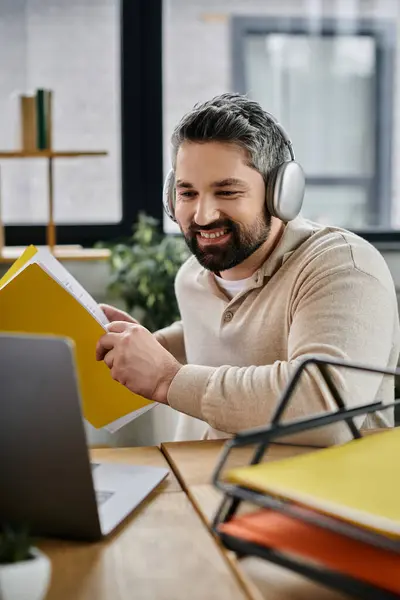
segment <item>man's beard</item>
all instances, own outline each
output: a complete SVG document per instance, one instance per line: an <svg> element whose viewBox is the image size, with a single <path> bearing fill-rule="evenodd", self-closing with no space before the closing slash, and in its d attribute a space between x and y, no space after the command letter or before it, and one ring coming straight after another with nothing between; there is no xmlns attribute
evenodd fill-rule
<svg viewBox="0 0 400 600"><path fill-rule="evenodd" d="M271 222L271 215L266 212L259 216L251 226L246 228L227 218L218 220L206 226L200 227L193 222L184 236L188 248L202 266L212 272L217 273L231 269L244 261L263 245L268 238L270 232ZM216 244L205 247L200 247L198 240L198 234L201 230L205 232L218 229L222 229L230 231L230 237L228 241L220 246Z"/></svg>

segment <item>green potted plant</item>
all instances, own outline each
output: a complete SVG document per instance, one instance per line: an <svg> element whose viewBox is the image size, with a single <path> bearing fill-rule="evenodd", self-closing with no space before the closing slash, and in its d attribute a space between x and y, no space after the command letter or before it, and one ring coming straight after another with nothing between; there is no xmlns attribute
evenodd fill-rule
<svg viewBox="0 0 400 600"><path fill-rule="evenodd" d="M153 332L171 323L180 318L174 290L174 282L178 269L190 254L182 236L164 235L159 228L159 221L141 212L133 230L133 234L128 240L109 246L110 252L111 278L108 289L116 296L124 301L126 310L139 320L141 324Z"/></svg>
<svg viewBox="0 0 400 600"><path fill-rule="evenodd" d="M14 528L5 525L0 530L0 600L43 600L47 591L50 579L51 569L51 564L48 558L34 546L30 537L25 529Z"/></svg>

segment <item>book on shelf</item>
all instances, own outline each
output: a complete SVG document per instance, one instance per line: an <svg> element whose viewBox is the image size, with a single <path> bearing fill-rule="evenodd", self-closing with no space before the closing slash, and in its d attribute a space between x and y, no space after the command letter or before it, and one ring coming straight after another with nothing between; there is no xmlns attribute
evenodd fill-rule
<svg viewBox="0 0 400 600"><path fill-rule="evenodd" d="M112 378L109 370L103 361L97 361L95 356L97 340L106 332L108 320L96 301L54 256L48 249L29 246L12 265L0 281L0 331L20 333L49 334L63 336L71 339L74 345L77 372L82 402L83 417L96 428L104 428L113 433L155 406L154 402L133 393Z"/></svg>
<svg viewBox="0 0 400 600"><path fill-rule="evenodd" d="M38 89L36 93L36 106L37 128L37 148L40 150L51 149L51 116L52 112L51 108L52 98L52 93L50 90Z"/></svg>
<svg viewBox="0 0 400 600"><path fill-rule="evenodd" d="M27 95L21 94L20 99L21 137L21 150L30 152L40 150L48 150L52 148L52 124L53 94L52 90L42 89L36 89L34 94Z"/></svg>
<svg viewBox="0 0 400 600"><path fill-rule="evenodd" d="M20 95L20 108L21 130L21 146L24 151L33 151L37 150L37 128L36 105L36 97L33 95Z"/></svg>

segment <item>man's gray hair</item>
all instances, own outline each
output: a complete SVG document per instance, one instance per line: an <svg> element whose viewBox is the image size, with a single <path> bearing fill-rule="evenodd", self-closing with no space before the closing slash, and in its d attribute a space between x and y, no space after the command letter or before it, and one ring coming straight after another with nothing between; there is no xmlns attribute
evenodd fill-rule
<svg viewBox="0 0 400 600"><path fill-rule="evenodd" d="M232 143L242 147L247 153L249 166L257 170L266 181L271 170L289 158L290 154L287 147L277 126L268 116L258 103L242 95L231 93L225 93L205 102L197 105L180 120L171 137L172 149L172 164L175 171L177 154L181 144L186 141L203 143L212 141Z"/></svg>

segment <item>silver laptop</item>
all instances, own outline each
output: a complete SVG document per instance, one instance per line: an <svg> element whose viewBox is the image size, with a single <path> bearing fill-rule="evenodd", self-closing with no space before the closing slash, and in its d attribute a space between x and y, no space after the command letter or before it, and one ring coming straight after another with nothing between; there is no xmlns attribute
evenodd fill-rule
<svg viewBox="0 0 400 600"><path fill-rule="evenodd" d="M27 525L33 535L86 540L96 540L108 534L144 500L168 474L168 469L145 466L135 466L111 463L90 463L71 344L64 338L16 334L0 336L0 521Z"/></svg>

